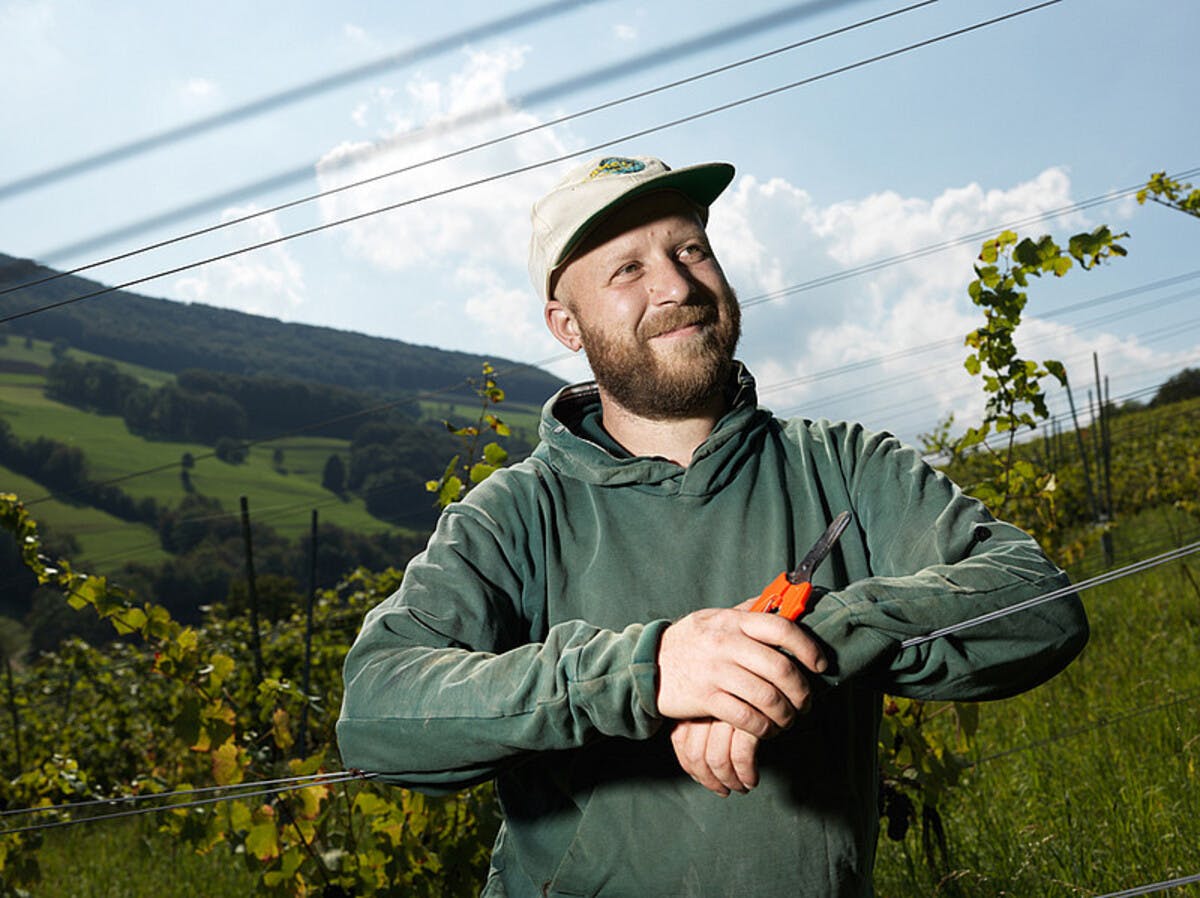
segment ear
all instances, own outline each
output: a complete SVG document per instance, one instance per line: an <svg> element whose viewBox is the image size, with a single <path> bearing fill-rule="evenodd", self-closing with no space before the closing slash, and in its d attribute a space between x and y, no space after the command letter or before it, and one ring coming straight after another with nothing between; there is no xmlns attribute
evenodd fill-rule
<svg viewBox="0 0 1200 898"><path fill-rule="evenodd" d="M579 351L583 346L578 324L573 313L560 301L556 299L551 299L545 304L544 315L547 326L554 337L567 348L574 352Z"/></svg>

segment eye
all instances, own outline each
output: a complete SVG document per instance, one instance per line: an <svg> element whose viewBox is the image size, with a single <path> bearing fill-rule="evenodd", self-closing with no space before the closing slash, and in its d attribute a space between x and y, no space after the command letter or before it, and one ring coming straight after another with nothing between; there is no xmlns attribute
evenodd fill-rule
<svg viewBox="0 0 1200 898"><path fill-rule="evenodd" d="M635 261L629 261L617 268L613 275L614 279L627 278L637 274L641 268L640 263Z"/></svg>
<svg viewBox="0 0 1200 898"><path fill-rule="evenodd" d="M681 248L679 252L679 257L682 261L691 263L706 260L710 254L708 247L700 243L690 243Z"/></svg>

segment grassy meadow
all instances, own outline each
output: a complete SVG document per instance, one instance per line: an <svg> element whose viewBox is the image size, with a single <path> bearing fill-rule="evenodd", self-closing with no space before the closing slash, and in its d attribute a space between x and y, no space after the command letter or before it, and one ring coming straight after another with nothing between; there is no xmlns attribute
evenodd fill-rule
<svg viewBox="0 0 1200 898"><path fill-rule="evenodd" d="M187 846L158 832L151 816L82 825L48 831L40 856L42 881L30 891L30 898L161 898L168 895L195 898L254 895L255 881L240 856L233 855L227 847L219 846L207 855L197 855Z"/></svg>
<svg viewBox="0 0 1200 898"><path fill-rule="evenodd" d="M1200 588L1200 560L1185 559L1081 593L1093 628L1090 642L1079 659L1056 679L1024 695L983 706L972 766L940 806L949 843L949 864L935 872L926 864L919 838L912 832L902 844L881 836L876 881L880 898L928 896L1095 896L1200 873ZM1169 509L1146 513L1123 524L1114 538L1118 566L1176 547L1173 535L1189 522ZM1200 884L1164 892L1170 895L1200 895ZM1097 570L1097 560L1089 557L1080 566Z"/></svg>
<svg viewBox="0 0 1200 898"><path fill-rule="evenodd" d="M26 441L44 435L84 450L91 478L101 482L118 479L132 471L150 472L118 483L121 488L135 498L151 497L164 506L176 505L186 494L182 485L180 459L187 452L197 460L190 477L196 492L219 499L227 510L237 511L241 495L248 496L252 515L291 539L309 531L311 510L317 508L322 520L360 532L382 532L391 526L368 514L361 499L342 500L321 487L322 470L330 454L339 453L347 460L350 446L346 440L312 436L294 436L252 446L244 463L232 466L215 458L209 445L149 440L130 434L121 417L89 413L44 397L44 377L35 373L0 372L0 413L17 437ZM122 561L135 546L157 541L150 527L127 523L95 510L75 507L56 500L45 500L45 488L0 467L0 489L15 492L26 502L36 502L37 516L58 529L75 533L81 546L80 562ZM35 340L33 348L26 348L21 341L12 340L0 349L0 360L48 365L51 360L48 346ZM169 380L172 375L122 363L118 367L152 384ZM147 549L141 560L158 561L157 549ZM284 453L278 467L273 460L277 449ZM73 355L85 360L90 355L73 351Z"/></svg>

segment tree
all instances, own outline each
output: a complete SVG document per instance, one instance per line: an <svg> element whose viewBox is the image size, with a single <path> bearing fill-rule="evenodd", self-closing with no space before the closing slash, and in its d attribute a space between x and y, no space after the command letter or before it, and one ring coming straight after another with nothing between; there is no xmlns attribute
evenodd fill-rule
<svg viewBox="0 0 1200 898"><path fill-rule="evenodd" d="M322 487L339 496L343 495L346 485L346 473L345 466L338 454L334 453L329 456L324 466L322 474Z"/></svg>
<svg viewBox="0 0 1200 898"><path fill-rule="evenodd" d="M248 455L247 446L241 441L227 437L221 437L215 442L214 453L218 459L233 465L244 463Z"/></svg>
<svg viewBox="0 0 1200 898"><path fill-rule="evenodd" d="M1150 403L1151 407L1156 407L1180 401L1200 395L1200 369L1186 368L1170 378L1159 387Z"/></svg>

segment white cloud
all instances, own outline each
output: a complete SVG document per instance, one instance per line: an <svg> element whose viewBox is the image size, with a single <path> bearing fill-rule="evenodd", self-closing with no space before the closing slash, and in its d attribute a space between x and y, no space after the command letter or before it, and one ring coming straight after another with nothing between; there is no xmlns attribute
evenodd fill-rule
<svg viewBox="0 0 1200 898"><path fill-rule="evenodd" d="M320 202L323 220L332 221L399 204L400 208L366 217L336 229L354 264L366 264L395 278L404 295L422 296L421 309L413 311L413 326L432 326L431 308L453 320L469 322L480 331L464 340L527 359L549 348L539 306L525 273L530 198L543 192L559 177L555 171L540 169L521 175L503 178L503 173L567 152L568 139L545 130L498 144L483 153L471 153L378 180L369 185L326 197ZM345 143L327 152L316 172L322 189L415 166L430 158L539 123L533 115L509 107L505 82L524 63L525 49L511 48L493 52L467 52L463 66L443 82L417 75L392 96L376 94L372 101L379 117L391 123L384 137L390 148L379 152L369 142ZM409 333L404 338L432 343L445 342L435 333ZM409 137L417 126L427 129L415 139ZM444 191L442 195L418 202L412 200ZM455 187L474 182L475 186L457 191Z"/></svg>
<svg viewBox="0 0 1200 898"><path fill-rule="evenodd" d="M289 319L306 300L303 272L284 243L220 260L187 275L176 282L176 295L185 300L284 319ZM283 235L275 215L265 215L231 227L225 231L223 239L233 248L269 241ZM257 211L255 206L227 209L222 216L222 221L229 221Z"/></svg>
<svg viewBox="0 0 1200 898"><path fill-rule="evenodd" d="M627 24L618 24L613 26L613 34L619 41L626 42L630 42L636 40L638 36L638 32L635 27Z"/></svg>
<svg viewBox="0 0 1200 898"><path fill-rule="evenodd" d="M791 413L867 419L876 426L890 426L893 418L911 422L908 439L952 410L960 422L978 419L982 406L980 385L964 371L962 337L983 322L965 291L982 238L838 281L840 273L1039 215L1071 204L1069 175L1057 167L1010 188L985 190L977 184L948 188L932 199L883 192L818 208L806 192L780 179L741 177L713 209L711 230L718 255L745 302L743 356L757 376L765 405ZM1071 326L1038 320L1028 311L1017 340L1022 354L1032 358L1071 358L1081 352L1080 334ZM1145 363L1148 351L1132 340L1108 334L1085 342L1100 345L1113 367ZM1087 226L1081 215L1028 225L1022 233L1037 234ZM799 285L805 288L766 302L754 297Z"/></svg>

